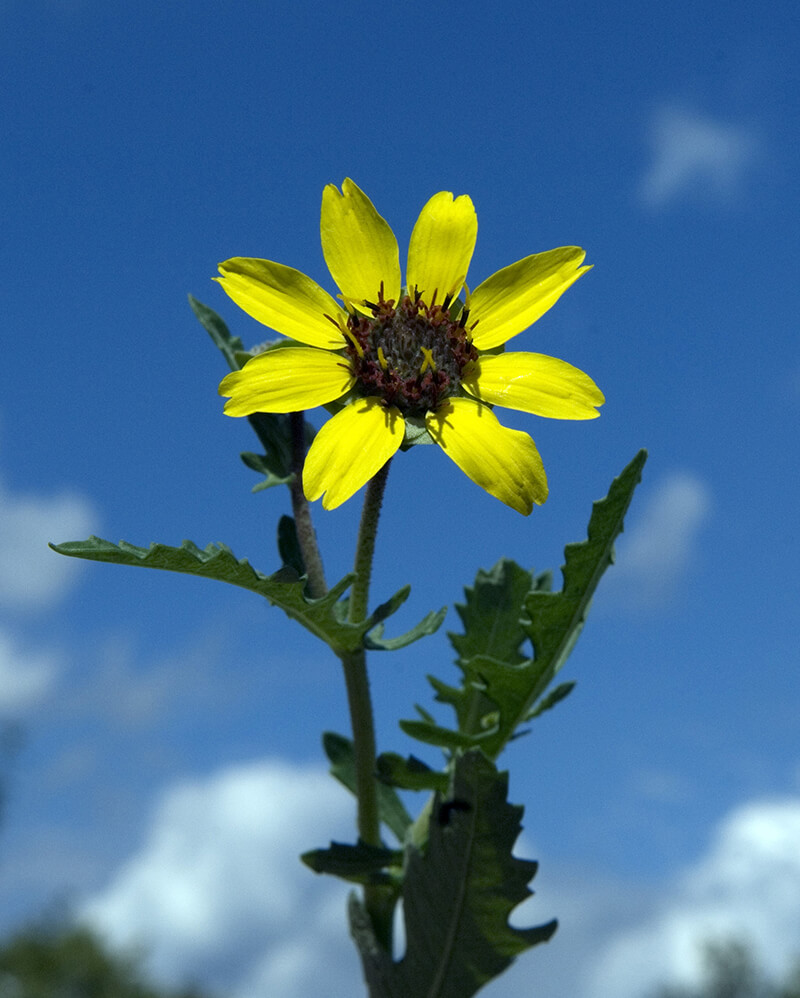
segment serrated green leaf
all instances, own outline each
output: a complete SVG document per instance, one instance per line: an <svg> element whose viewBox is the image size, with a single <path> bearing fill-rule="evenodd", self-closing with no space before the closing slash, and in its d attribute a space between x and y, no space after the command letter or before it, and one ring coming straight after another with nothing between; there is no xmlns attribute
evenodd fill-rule
<svg viewBox="0 0 800 998"><path fill-rule="evenodd" d="M332 842L328 849L311 850L301 855L301 859L313 872L334 875L351 882L365 884L395 884L399 878L400 869L402 862L402 851L371 846L361 842L355 845ZM397 871L394 876L385 870L391 866L397 867Z"/></svg>
<svg viewBox="0 0 800 998"><path fill-rule="evenodd" d="M396 753L382 753L377 760L377 773L380 780L389 785L412 791L432 791L437 790L441 793L445 793L449 784L449 777L448 773L433 770L422 761L411 754L406 760Z"/></svg>
<svg viewBox="0 0 800 998"><path fill-rule="evenodd" d="M468 602L457 607L466 632L449 636L459 655L457 663L462 671L461 687L450 686L430 676L437 700L454 708L458 725L456 734L432 722L400 722L404 732L447 750L465 743L479 744L488 757L495 758L515 735L517 727L553 706L570 691L563 686L546 696L547 688L563 665L582 628L590 600L605 569L613 561L613 545L623 526L623 520L647 458L642 450L613 483L606 498L594 503L586 541L565 548L564 585L560 592L552 592L550 572L535 577L514 563L503 559L489 572L479 571L474 588L465 590ZM532 641L533 655L524 657L521 646L526 637Z"/></svg>
<svg viewBox="0 0 800 998"><path fill-rule="evenodd" d="M527 885L536 873L537 863L513 857L512 850L520 832L522 808L507 803L507 773L499 773L480 751L471 751L456 760L451 791L446 801L437 794L425 853L408 844L403 892L403 913L406 929L406 951L401 961L394 961L377 943L361 902L352 895L350 903L351 931L358 945L371 998L468 998L505 969L524 950L551 937L556 927L555 921L525 929L509 926L508 919L514 908L532 894Z"/></svg>
<svg viewBox="0 0 800 998"><path fill-rule="evenodd" d="M365 634L376 625L373 616L356 625L340 618L336 610L339 599L352 583L354 577L350 574L341 580L320 599L308 599L305 594L305 582L292 568L284 568L268 577L252 567L246 559L237 559L226 545L211 543L203 551L190 541L184 541L180 548L152 543L149 548L138 547L122 541L117 545L92 535L87 541L50 545L57 553L89 560L172 571L214 579L249 590L265 598L322 640L337 654L352 652L360 648Z"/></svg>
<svg viewBox="0 0 800 998"><path fill-rule="evenodd" d="M323 747L331 764L330 772L345 787L354 794L356 793L356 777L353 744L351 740L332 732L324 732L323 737ZM379 817L400 842L404 841L406 831L412 820L400 798L391 786L381 782L377 789Z"/></svg>
<svg viewBox="0 0 800 998"><path fill-rule="evenodd" d="M520 663L526 658L519 650L527 635L520 622L520 609L533 584L533 575L509 559L502 559L488 572L479 569L474 585L465 589L466 602L455 604L464 628L464 634L447 633L461 661L466 661L476 655L487 655L510 664Z"/></svg>
<svg viewBox="0 0 800 998"><path fill-rule="evenodd" d="M533 642L535 661L541 672L528 704L528 709L542 695L569 655L583 627L592 597L604 572L613 562L615 541L623 529L624 520L636 487L640 481L648 453L642 449L612 484L606 497L594 503L585 541L566 545L565 563L562 568L563 586L559 593L533 592L526 597L524 607L527 618L522 624Z"/></svg>
<svg viewBox="0 0 800 998"><path fill-rule="evenodd" d="M365 639L365 647L372 650L387 651L394 651L407 646L420 639L436 632L446 617L447 607L443 607L437 612L430 612L413 628L397 638L383 639L384 625L381 623L368 633Z"/></svg>
<svg viewBox="0 0 800 998"><path fill-rule="evenodd" d="M236 352L244 350L241 338L232 336L227 326L220 316L212 309L195 298L190 294L188 298L190 306L197 318L209 334L214 343L221 352L232 370L238 370L242 366L236 358Z"/></svg>

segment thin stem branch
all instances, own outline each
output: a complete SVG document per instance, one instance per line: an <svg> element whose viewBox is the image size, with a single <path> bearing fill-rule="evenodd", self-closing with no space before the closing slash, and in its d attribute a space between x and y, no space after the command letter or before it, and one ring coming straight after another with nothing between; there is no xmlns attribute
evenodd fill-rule
<svg viewBox="0 0 800 998"><path fill-rule="evenodd" d="M308 580L307 585L308 593L311 598L320 598L327 593L327 588L322 561L311 516L310 505L303 492L302 474L306 451L305 440L305 421L303 412L291 412L290 419L292 454L291 469L293 474L290 489L293 512L298 540Z"/></svg>

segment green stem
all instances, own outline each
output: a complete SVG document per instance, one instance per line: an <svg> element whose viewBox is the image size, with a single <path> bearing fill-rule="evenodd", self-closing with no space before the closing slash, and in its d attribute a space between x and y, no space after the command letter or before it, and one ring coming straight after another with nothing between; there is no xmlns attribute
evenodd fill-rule
<svg viewBox="0 0 800 998"><path fill-rule="evenodd" d="M290 483L291 498L297 536L308 580L307 585L308 595L312 598L320 598L327 593L327 588L322 561L311 516L310 505L305 497L302 481L302 472L306 453L305 436L305 421L303 412L291 412L290 419L292 453L291 468L293 477Z"/></svg>
<svg viewBox="0 0 800 998"><path fill-rule="evenodd" d="M360 523L354 567L356 578L351 590L349 610L349 619L351 623L358 623L367 618L369 590L378 524L383 497L391 463L390 458L368 484Z"/></svg>
<svg viewBox="0 0 800 998"><path fill-rule="evenodd" d="M365 652L363 648L341 657L344 670L353 736L355 773L358 808L357 826L360 840L375 847L381 845L380 824L376 777L376 739ZM389 460L367 486L358 537L354 567L356 577L350 593L349 621L358 624L367 618L370 580L380 511L390 464ZM369 885L364 887L364 899L377 939L390 953L394 896L384 887Z"/></svg>

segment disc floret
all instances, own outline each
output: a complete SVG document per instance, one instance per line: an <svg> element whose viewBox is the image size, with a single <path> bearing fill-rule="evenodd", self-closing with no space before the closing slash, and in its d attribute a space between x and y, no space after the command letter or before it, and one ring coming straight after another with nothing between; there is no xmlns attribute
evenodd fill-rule
<svg viewBox="0 0 800 998"><path fill-rule="evenodd" d="M441 305L436 303L436 291L427 304L422 292L415 288L413 294L404 294L396 305L393 299L385 300L382 286L376 302L363 302L372 315L351 311L346 322L347 349L353 374L362 392L368 396L379 397L384 405L397 407L403 415L420 416L437 408L443 400L460 392L462 374L467 364L479 357L467 326L470 311L446 297Z"/></svg>

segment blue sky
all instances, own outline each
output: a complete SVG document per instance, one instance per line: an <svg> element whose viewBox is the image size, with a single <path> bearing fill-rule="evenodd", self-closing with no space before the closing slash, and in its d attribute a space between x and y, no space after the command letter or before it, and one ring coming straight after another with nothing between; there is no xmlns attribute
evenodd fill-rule
<svg viewBox="0 0 800 998"><path fill-rule="evenodd" d="M141 544L222 541L266 572L275 567L274 525L289 503L281 490L250 494L254 480L237 453L255 447L245 423L223 417L215 388L226 367L185 304L189 292L217 309L248 344L266 337L211 281L218 261L236 255L269 257L299 268L333 291L318 243L321 188L351 175L392 225L403 248L422 204L439 189L471 194L480 220L471 284L532 251L581 244L594 267L518 344L563 358L591 374L608 397L600 419L581 425L503 413L505 423L533 433L549 474L551 499L525 520L476 488L434 448L415 448L393 467L376 563L375 598L414 583L397 628L459 597L478 569L509 555L528 567L559 567L564 543L582 538L591 504L642 445L651 455L617 557L565 676L579 680L575 693L508 753L513 799L526 805L523 848L542 862L529 919L561 918L559 934L484 992L502 998L535 981L553 998L634 998L657 976L695 973L695 940L706 935L752 932L765 963L778 972L800 939L800 685L797 678L797 421L800 414L796 223L798 14L791 4L663 5L394 4L140 3L134 7L83 0L0 4L5 365L0 420L0 713L6 719L0 757L7 793L0 837L1 930L58 903L68 903L116 941L149 946L152 971L168 981L197 976L231 998L356 993L359 970L342 925L343 891L305 872L293 856L351 828L350 802L323 773L319 731L348 728L340 677L324 649L245 593L194 579L67 562L43 544L94 534ZM444 634L372 665L381 748L411 751L395 721L429 698L425 672L454 678ZM347 572L359 510L357 500L316 518L329 578Z"/></svg>

